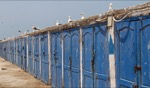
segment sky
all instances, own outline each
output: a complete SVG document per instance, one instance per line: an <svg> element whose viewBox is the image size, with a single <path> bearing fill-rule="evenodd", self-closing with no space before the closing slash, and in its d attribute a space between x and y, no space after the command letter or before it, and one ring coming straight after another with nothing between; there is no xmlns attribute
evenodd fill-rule
<svg viewBox="0 0 150 88"><path fill-rule="evenodd" d="M93 1L95 0L89 1L90 0L86 1L60 1L62 0L54 1L30 1L13 1L9 0L11 1L0 1L0 39L2 39L20 35L19 30L23 33L28 30L30 31L28 32L32 32L32 27L31 29L32 24L41 29L51 26L54 26L57 19L62 24L67 23L68 16L72 16L70 17L74 20L78 20L82 17L80 17L80 13L84 13L85 17L87 17L103 13L107 12L108 10L109 3L112 3L113 5L113 9L120 9L125 8L130 6L134 6L139 4L143 4L149 1L137 1L139 0L133 1L118 1L120 0L114 1L105 1L101 0Z"/></svg>

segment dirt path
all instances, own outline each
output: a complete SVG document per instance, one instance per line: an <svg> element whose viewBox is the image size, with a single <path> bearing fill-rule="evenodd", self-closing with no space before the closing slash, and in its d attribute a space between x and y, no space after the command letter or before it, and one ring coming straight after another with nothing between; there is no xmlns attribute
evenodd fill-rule
<svg viewBox="0 0 150 88"><path fill-rule="evenodd" d="M39 80L35 78L31 75L27 73L23 70L12 64L8 62L1 58L0 59L0 88L50 88L50 86L48 86L43 83Z"/></svg>

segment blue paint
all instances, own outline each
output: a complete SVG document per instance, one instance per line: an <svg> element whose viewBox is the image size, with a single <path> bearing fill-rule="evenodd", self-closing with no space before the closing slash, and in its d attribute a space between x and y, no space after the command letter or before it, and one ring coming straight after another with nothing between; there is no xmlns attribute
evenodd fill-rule
<svg viewBox="0 0 150 88"><path fill-rule="evenodd" d="M40 40L41 44L41 77L42 81L44 81L47 85L49 82L49 68L48 55L48 34L46 33L47 34L42 34L41 37L41 42Z"/></svg>
<svg viewBox="0 0 150 88"><path fill-rule="evenodd" d="M109 74L109 49L113 50L113 47L109 47L108 49L109 44L108 43L108 35L107 28L106 24L100 24L102 25L98 25L94 26L94 52L93 52L95 56L94 57L94 64L95 62L94 67L94 87L103 88L110 87Z"/></svg>
<svg viewBox="0 0 150 88"><path fill-rule="evenodd" d="M63 43L64 59L64 63L63 61L64 65L64 86L65 88L67 87L71 87L75 88L76 87L80 87L80 62L79 58L80 58L79 40L80 36L79 35L79 29L73 29L70 31L64 31L63 34Z"/></svg>
<svg viewBox="0 0 150 88"><path fill-rule="evenodd" d="M119 77L117 81L119 81L117 87L128 87L132 88L133 84L136 84L135 76L136 78L136 76L134 72L134 66L136 66L136 60L137 62L136 55L136 42L134 34L135 36L135 22L122 22L119 24L118 22L118 28L117 26L118 32L117 30L119 37L118 42L116 42L120 45L116 47L118 47L120 48L115 51L118 51L119 57L115 59L119 60L118 61L119 66L118 67L119 73ZM128 75L129 74L131 75ZM131 81L128 81L129 80Z"/></svg>
<svg viewBox="0 0 150 88"><path fill-rule="evenodd" d="M21 39L18 39L18 67L21 67Z"/></svg>
<svg viewBox="0 0 150 88"><path fill-rule="evenodd" d="M142 20L142 27L139 32L139 36L140 42L139 40L140 45L139 43L140 47L139 45L141 52L139 54L141 58L140 59L141 64L140 64L142 68L141 72L140 72L141 74L139 75L140 79L139 78L140 82L139 80L140 84L138 85L142 88L149 88L150 86L150 33L149 35L150 31L150 18ZM140 27L139 25L138 27Z"/></svg>
<svg viewBox="0 0 150 88"><path fill-rule="evenodd" d="M23 46L23 68L26 72L27 70L27 43L26 45L27 41L27 38L23 38L24 43Z"/></svg>
<svg viewBox="0 0 150 88"><path fill-rule="evenodd" d="M32 57L33 53L33 49L32 42L32 37L30 35L28 38L28 69L29 73L33 75L33 55Z"/></svg>
<svg viewBox="0 0 150 88"><path fill-rule="evenodd" d="M114 54L114 46L113 41L111 36L110 35L109 47L109 54Z"/></svg>
<svg viewBox="0 0 150 88"><path fill-rule="evenodd" d="M39 35L35 35L34 38L34 76L38 78L39 80L40 78L40 60L39 55L40 57L39 52Z"/></svg>
<svg viewBox="0 0 150 88"><path fill-rule="evenodd" d="M23 64L23 58L24 60L23 55L24 49L23 38L21 38L21 47L20 52L21 62L21 66L19 66L23 69L24 69Z"/></svg>
<svg viewBox="0 0 150 88"><path fill-rule="evenodd" d="M82 32L83 40L83 87L99 87L103 88L104 87L108 87L110 86L109 77L109 56L108 58L109 52L108 43L107 38L108 40L107 33L106 24L102 24L100 25L98 24L94 24L96 25L92 25L85 27L83 27L83 34Z"/></svg>
<svg viewBox="0 0 150 88"><path fill-rule="evenodd" d="M52 83L52 87L59 88L57 87L62 87L62 55L61 40L61 35L58 31L58 33L53 33L49 34L51 35L51 70L52 78L52 82L51 85Z"/></svg>
<svg viewBox="0 0 150 88"><path fill-rule="evenodd" d="M17 40L14 40L14 64L16 64L17 56Z"/></svg>

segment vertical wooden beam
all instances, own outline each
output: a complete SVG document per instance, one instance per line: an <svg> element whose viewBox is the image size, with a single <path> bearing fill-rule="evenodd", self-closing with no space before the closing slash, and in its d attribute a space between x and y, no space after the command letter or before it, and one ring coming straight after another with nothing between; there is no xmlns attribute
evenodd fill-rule
<svg viewBox="0 0 150 88"><path fill-rule="evenodd" d="M39 33L39 56L40 68L40 80L41 78L41 35Z"/></svg>
<svg viewBox="0 0 150 88"><path fill-rule="evenodd" d="M25 37L23 37L23 53L22 51L23 55L22 53L23 62L22 65L23 63L23 68L25 71L24 62L25 64L24 59L25 59L24 56L25 49L24 40Z"/></svg>
<svg viewBox="0 0 150 88"><path fill-rule="evenodd" d="M49 69L49 84L51 84L51 47L50 44L51 46L50 37L50 31L48 31L48 57Z"/></svg>
<svg viewBox="0 0 150 88"><path fill-rule="evenodd" d="M62 50L61 48L62 52L62 87L64 87L64 62L63 64L64 60L64 56L63 47L64 49L63 44L63 38L61 33L61 46Z"/></svg>
<svg viewBox="0 0 150 88"><path fill-rule="evenodd" d="M26 51L27 59L27 71L29 71L29 47L28 42L29 44L29 38L28 40L29 37L27 35L26 39L27 37L26 42L27 42L26 45L27 43L26 49L27 47Z"/></svg>
<svg viewBox="0 0 150 88"><path fill-rule="evenodd" d="M83 86L83 72L82 65L83 67L82 60L82 29L81 27L79 31L80 33L80 84L81 82L80 87L82 88Z"/></svg>
<svg viewBox="0 0 150 88"><path fill-rule="evenodd" d="M116 80L115 73L116 75L115 71L116 73L115 64L115 57L114 53L115 51L112 53L111 54L109 50L109 64L110 78L110 88L116 88ZM113 16L109 16L107 21L108 31L108 45L111 45L109 44L112 39L113 45L114 47L114 39L115 41L114 36L114 25Z"/></svg>
<svg viewBox="0 0 150 88"><path fill-rule="evenodd" d="M16 41L16 65L18 65L18 38Z"/></svg>
<svg viewBox="0 0 150 88"><path fill-rule="evenodd" d="M34 36L32 36L32 58L33 62L32 66L33 65L32 70L33 76L34 74L34 60L35 62L34 57Z"/></svg>

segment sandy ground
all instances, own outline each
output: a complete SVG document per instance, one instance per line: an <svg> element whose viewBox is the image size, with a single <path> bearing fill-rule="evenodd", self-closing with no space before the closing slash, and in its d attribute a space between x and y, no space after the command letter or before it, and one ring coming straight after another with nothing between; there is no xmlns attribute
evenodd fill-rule
<svg viewBox="0 0 150 88"><path fill-rule="evenodd" d="M4 59L0 58L0 88L50 88L50 86L48 86L43 83L39 80L35 78L31 75L27 73L23 70L14 65L9 62L5 61Z"/></svg>

